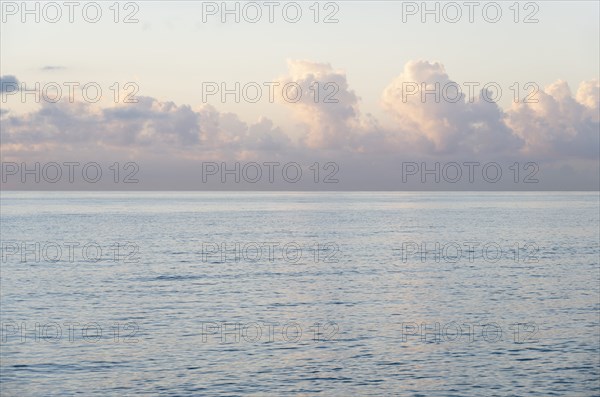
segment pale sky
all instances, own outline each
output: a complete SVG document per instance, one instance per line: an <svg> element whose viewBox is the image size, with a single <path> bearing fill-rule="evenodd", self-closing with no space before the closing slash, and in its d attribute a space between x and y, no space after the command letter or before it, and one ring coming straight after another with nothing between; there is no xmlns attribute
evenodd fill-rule
<svg viewBox="0 0 600 397"><path fill-rule="evenodd" d="M114 81L137 81L140 87L140 94L191 105L201 104L200 91L202 81L251 82L270 81L286 73L286 59L299 59L327 63L346 72L351 87L363 101L365 111L377 112L381 91L402 71L405 62L419 59L442 62L454 81L498 82L504 88L516 82L536 82L542 87L560 79L566 80L573 89L582 81L599 77L599 1L555 1L537 2L539 9L535 16L540 23L513 23L510 2L502 2L503 18L496 24L486 23L477 7L472 24L467 22L466 7L461 21L454 24L446 22L435 23L430 15L427 23L421 23L419 14L407 17L407 23L402 23L402 2L384 1L338 1L339 10L335 15L339 23L313 23L309 2L303 2L303 17L298 24L287 23L275 9L275 24L267 23L267 7L262 20L254 24L246 22L221 24L217 16L208 16L208 23L202 23L202 2L140 1L136 24L112 23L108 2L102 3L105 14L98 24L87 23L75 12L76 23L61 22L55 23L21 23L18 16L8 16L7 23L2 24L0 70L25 82L70 81L97 81L108 87ZM218 107L252 117L258 105L237 106L229 103ZM282 111L267 103L261 111L272 116ZM40 70L45 66L64 66L64 70L50 72ZM510 102L509 95L503 95L503 104ZM521 11L523 17L533 10Z"/></svg>

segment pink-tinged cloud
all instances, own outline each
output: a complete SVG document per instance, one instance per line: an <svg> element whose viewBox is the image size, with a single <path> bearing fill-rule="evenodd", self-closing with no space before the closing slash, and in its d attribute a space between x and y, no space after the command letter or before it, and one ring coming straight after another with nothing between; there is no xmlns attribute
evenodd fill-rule
<svg viewBox="0 0 600 397"><path fill-rule="evenodd" d="M288 105L297 121L303 124L306 128L303 142L310 148L338 148L347 147L350 133L358 127L358 98L354 92L349 89L346 76L343 71L333 69L329 64L319 63L303 60L294 61L290 60L288 64L289 74L278 79L278 83L283 87L288 86L291 92L296 84L301 88L302 96L289 95L277 97L280 102Z"/></svg>
<svg viewBox="0 0 600 397"><path fill-rule="evenodd" d="M384 108L394 115L397 122L397 128L412 137L424 138L429 144L429 150L439 154L458 153L480 155L503 152L508 153L517 151L522 144L521 140L506 126L502 109L495 103L483 99L481 95L473 101L455 87L459 85L450 79L442 64L425 61L411 61L406 64L404 70L384 91L382 101ZM445 87L449 87L446 95L441 95L437 98L428 92L441 92Z"/></svg>
<svg viewBox="0 0 600 397"><path fill-rule="evenodd" d="M521 153L542 158L599 158L599 94L600 87L597 79L581 83L576 96L572 96L571 90L565 81L557 81L539 92L537 96L538 103L515 103L507 113L506 124L525 142Z"/></svg>
<svg viewBox="0 0 600 397"><path fill-rule="evenodd" d="M396 158L442 158L455 159L527 157L531 160L562 161L576 159L598 160L599 112L599 80L582 82L574 98L566 82L556 82L537 94L538 103L518 103L506 111L479 96L472 101L464 95L454 102L422 101L419 92L407 96L406 83L424 83L426 87L453 82L442 64L425 61L410 61L382 93L382 105L393 117L393 122L384 124L370 115L361 114L358 96L350 88L345 73L328 64L305 61L288 61L288 74L278 79L281 84L296 82L304 92L297 103L284 102L296 120L298 131L285 131L263 115L250 124L234 114L223 112L208 104L197 108L141 96L138 102L105 108L83 103L43 103L39 109L23 115L6 112L2 114L1 153L6 158L26 160L28 156L59 155L110 152L117 152L127 156L161 156L175 160L179 158L208 160L312 158L379 160L383 157ZM323 99L334 91L324 83L335 83L335 101L326 103ZM314 82L319 82L319 100L315 101L314 95ZM300 141L290 138L301 135Z"/></svg>

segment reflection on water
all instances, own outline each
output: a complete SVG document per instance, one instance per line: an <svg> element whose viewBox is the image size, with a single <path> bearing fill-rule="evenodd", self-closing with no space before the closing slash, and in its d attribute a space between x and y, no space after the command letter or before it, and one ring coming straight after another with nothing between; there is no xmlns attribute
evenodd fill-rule
<svg viewBox="0 0 600 397"><path fill-rule="evenodd" d="M599 206L597 193L2 193L1 351L2 396L73 395L212 395L221 394L290 395L440 395L595 395L599 394Z"/></svg>

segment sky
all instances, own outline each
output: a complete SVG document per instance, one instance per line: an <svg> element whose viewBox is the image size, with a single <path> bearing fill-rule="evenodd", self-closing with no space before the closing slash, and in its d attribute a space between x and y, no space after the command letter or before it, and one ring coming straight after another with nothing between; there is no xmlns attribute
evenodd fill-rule
<svg viewBox="0 0 600 397"><path fill-rule="evenodd" d="M38 3L39 21L35 21L36 2L26 3L34 13L23 15L22 2L2 2L0 33L0 72L2 95L0 120L3 163L96 162L139 163L141 182L131 185L75 183L24 183L3 166L4 188L47 189L51 188L209 189L473 190L597 190L599 146L599 3L595 1L479 2L471 10L462 2L343 1L339 2L175 2L145 1L141 2L81 2L74 11L72 24L62 1L54 9ZM291 184L284 180L262 183L202 181L207 163L266 162L298 163L308 175L312 164L336 163L340 182L325 184L307 180ZM441 175L441 181L403 178L412 163L432 167L465 163L497 163L506 177L498 182L458 180ZM62 86L63 94L58 102L35 98L36 84L42 87ZM517 162L522 174L538 166L538 182L526 183L509 168ZM94 103L78 88L89 83L101 88L102 97ZM302 95L296 103L283 96L282 86L302 87ZM240 84L240 98L209 93L208 89L233 89ZM449 88L436 103L435 94L421 96L423 87L434 91ZM223 16L223 6L239 10L239 23L231 13ZM70 101L66 84L77 84ZM122 103L132 92L138 103ZM291 23L298 7L302 11L298 22ZM256 85L261 88L259 101L253 99ZM62 14L58 22L51 23L58 8ZM273 4L273 23L269 22L269 4ZM96 7L103 12L93 24ZM276 85L270 101L268 84ZM457 86L465 96L454 95Z"/></svg>

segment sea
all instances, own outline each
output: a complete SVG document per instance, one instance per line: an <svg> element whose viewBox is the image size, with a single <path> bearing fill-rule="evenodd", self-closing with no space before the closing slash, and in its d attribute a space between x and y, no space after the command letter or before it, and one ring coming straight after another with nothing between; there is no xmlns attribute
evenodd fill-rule
<svg viewBox="0 0 600 397"><path fill-rule="evenodd" d="M2 396L313 396L600 396L600 204L597 192L23 192L1 192L0 343L0 391Z"/></svg>

